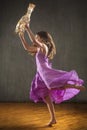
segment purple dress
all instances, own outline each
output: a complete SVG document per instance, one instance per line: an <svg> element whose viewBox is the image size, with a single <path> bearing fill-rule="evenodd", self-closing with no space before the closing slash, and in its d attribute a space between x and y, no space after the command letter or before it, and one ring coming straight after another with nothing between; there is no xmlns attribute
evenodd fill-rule
<svg viewBox="0 0 87 130"><path fill-rule="evenodd" d="M44 101L44 97L48 95L49 94L51 98L52 101L56 103L60 103L66 100L68 100L75 96L76 95L81 91L79 90L74 88L70 88L64 89L62 90L58 88L62 87L67 84L73 84L77 85L82 86L84 82L82 79L79 79L78 75L75 70L70 71L70 72L54 69L52 67L50 62L49 64L49 60L40 50L39 48L38 52L37 52L35 57L36 61L37 71L35 76L31 84L30 95L30 99L34 101L34 102L43 101ZM55 88L55 90L53 89L53 90L51 89L50 91L50 87L51 88Z"/></svg>

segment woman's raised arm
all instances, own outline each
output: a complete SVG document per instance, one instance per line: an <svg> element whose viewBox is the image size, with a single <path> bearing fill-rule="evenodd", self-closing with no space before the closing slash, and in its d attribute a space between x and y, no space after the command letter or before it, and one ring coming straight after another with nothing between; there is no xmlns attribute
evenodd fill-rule
<svg viewBox="0 0 87 130"><path fill-rule="evenodd" d="M19 36L21 40L23 46L25 50L28 50L26 51L36 53L37 51L37 47L31 46L27 43L24 37L24 34L21 35L21 33Z"/></svg>
<svg viewBox="0 0 87 130"><path fill-rule="evenodd" d="M32 43L38 45L36 46L42 47L44 45L42 43L37 40L36 39L34 33L33 33L28 25L24 26L26 27L26 30L30 39Z"/></svg>

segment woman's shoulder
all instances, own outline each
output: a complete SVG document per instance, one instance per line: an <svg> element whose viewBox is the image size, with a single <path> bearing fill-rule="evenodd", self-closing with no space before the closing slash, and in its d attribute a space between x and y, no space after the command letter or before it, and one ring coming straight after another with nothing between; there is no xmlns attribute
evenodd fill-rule
<svg viewBox="0 0 87 130"><path fill-rule="evenodd" d="M43 46L38 48L37 52L39 52L46 56L48 55L48 49L46 45L44 43Z"/></svg>
<svg viewBox="0 0 87 130"><path fill-rule="evenodd" d="M47 55L44 49L40 47L38 47L37 50L36 56L47 57Z"/></svg>

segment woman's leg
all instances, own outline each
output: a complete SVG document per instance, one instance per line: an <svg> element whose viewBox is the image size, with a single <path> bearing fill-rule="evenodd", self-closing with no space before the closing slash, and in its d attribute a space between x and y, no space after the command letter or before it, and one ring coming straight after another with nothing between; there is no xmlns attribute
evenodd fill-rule
<svg viewBox="0 0 87 130"><path fill-rule="evenodd" d="M45 97L44 100L47 105L48 109L50 113L51 119L48 125L48 126L52 126L52 124L56 124L55 111L53 101L52 103L51 99L49 95Z"/></svg>
<svg viewBox="0 0 87 130"><path fill-rule="evenodd" d="M69 88L73 88L83 91L87 89L83 86L80 86L67 84L67 85L64 86L65 89Z"/></svg>
<svg viewBox="0 0 87 130"><path fill-rule="evenodd" d="M51 88L51 90L63 90L69 88L74 88L79 90L82 91L86 90L87 89L83 86L80 86L68 84L65 84L67 85L57 88Z"/></svg>

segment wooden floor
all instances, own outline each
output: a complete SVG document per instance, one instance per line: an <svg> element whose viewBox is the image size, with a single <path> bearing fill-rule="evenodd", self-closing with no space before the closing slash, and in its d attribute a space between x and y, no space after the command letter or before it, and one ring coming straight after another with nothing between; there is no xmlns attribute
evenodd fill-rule
<svg viewBox="0 0 87 130"><path fill-rule="evenodd" d="M57 124L52 127L48 127L45 125L49 122L50 116L47 109L46 105L43 103L36 103L38 104L32 103L0 103L0 130L87 130L87 104L70 103L66 103L56 104L55 107L56 112Z"/></svg>

